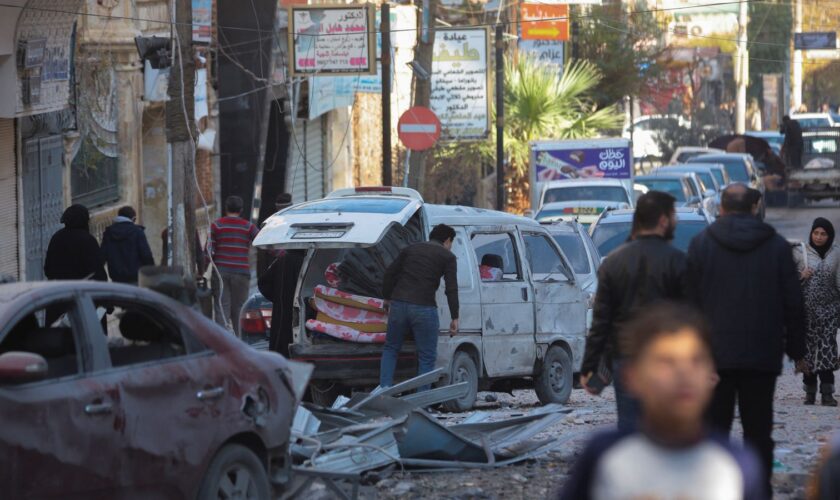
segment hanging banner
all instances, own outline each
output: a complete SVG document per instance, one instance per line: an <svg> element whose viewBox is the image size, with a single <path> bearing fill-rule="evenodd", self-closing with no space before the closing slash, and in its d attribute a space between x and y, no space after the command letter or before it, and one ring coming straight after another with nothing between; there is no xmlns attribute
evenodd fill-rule
<svg viewBox="0 0 840 500"><path fill-rule="evenodd" d="M528 55L532 57L537 61L544 64L551 64L557 66L558 71L562 72L564 61L564 42L551 41L545 40L520 40L518 43L518 49L521 55Z"/></svg>
<svg viewBox="0 0 840 500"><path fill-rule="evenodd" d="M521 29L521 39L526 40L538 40L565 41L569 40L569 6L564 4L556 5L549 5L538 3L522 3L520 11Z"/></svg>
<svg viewBox="0 0 840 500"><path fill-rule="evenodd" d="M319 74L375 74L375 45L374 12L372 4L363 5L350 4L338 6L291 6L289 10L289 28L290 66L292 76Z"/></svg>
<svg viewBox="0 0 840 500"><path fill-rule="evenodd" d="M436 30L433 54L430 107L436 116L440 119L442 127L441 140L448 141L486 138L489 133L490 121L490 96L488 65L489 41L489 30L485 28L457 29L440 28Z"/></svg>
<svg viewBox="0 0 840 500"><path fill-rule="evenodd" d="M201 43L211 43L212 27L213 0L192 0L192 19L193 41Z"/></svg>
<svg viewBox="0 0 840 500"><path fill-rule="evenodd" d="M838 49L836 32L806 32L802 33L794 33L794 40L795 50L810 50L831 49Z"/></svg>

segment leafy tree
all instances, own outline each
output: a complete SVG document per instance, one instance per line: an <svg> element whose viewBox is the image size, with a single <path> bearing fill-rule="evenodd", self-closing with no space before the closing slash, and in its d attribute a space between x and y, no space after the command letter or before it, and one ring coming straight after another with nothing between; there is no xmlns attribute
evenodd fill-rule
<svg viewBox="0 0 840 500"><path fill-rule="evenodd" d="M792 17L791 2L787 0L769 0L765 2L749 2L748 47L750 59L748 97L753 97L762 102L762 74L779 73L783 74L791 70L787 61L789 51L788 42L792 28Z"/></svg>

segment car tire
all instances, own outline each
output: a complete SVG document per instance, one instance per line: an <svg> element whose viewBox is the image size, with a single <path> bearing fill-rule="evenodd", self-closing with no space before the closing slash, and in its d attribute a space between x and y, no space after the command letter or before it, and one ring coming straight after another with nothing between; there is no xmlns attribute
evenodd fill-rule
<svg viewBox="0 0 840 500"><path fill-rule="evenodd" d="M229 444L220 449L212 461L202 481L198 497L204 500L213 499L238 498L259 500L271 497L271 488L265 466L253 451L244 446L235 444Z"/></svg>
<svg viewBox="0 0 840 500"><path fill-rule="evenodd" d="M544 405L553 403L564 404L569 400L573 386L573 372L572 361L566 350L557 345L550 347L543 359L538 372L535 377L534 389L539 400Z"/></svg>
<svg viewBox="0 0 840 500"><path fill-rule="evenodd" d="M477 397L479 376L476 364L472 357L467 353L463 351L457 351L453 359L450 375L450 384L465 382L469 382L469 392L462 398L445 402L442 405L445 410L451 412L462 412L470 410L474 405Z"/></svg>

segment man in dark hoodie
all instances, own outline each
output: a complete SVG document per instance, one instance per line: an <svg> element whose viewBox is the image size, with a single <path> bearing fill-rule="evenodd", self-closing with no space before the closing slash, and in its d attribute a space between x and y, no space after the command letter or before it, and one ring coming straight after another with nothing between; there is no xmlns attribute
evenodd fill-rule
<svg viewBox="0 0 840 500"><path fill-rule="evenodd" d="M52 236L47 251L44 268L44 274L48 280L77 280L92 279L100 281L107 281L108 277L105 271L103 258L98 242L89 232L89 212L85 206L77 204L67 208L61 218L61 222L65 226Z"/></svg>
<svg viewBox="0 0 840 500"><path fill-rule="evenodd" d="M136 212L131 206L123 206L119 211L111 226L106 229L103 235L102 246L102 252L108 264L108 269L111 279L115 282L131 284L137 284L139 267L154 265L154 259L143 226L136 225Z"/></svg>
<svg viewBox="0 0 840 500"><path fill-rule="evenodd" d="M737 399L745 440L758 451L763 465L768 489L772 472L774 442L771 437L773 425L773 404L776 380L781 371L783 357L786 352L801 370L805 351L804 336L804 309L798 274L789 243L770 226L754 216L760 194L742 184L732 184L724 190L721 199L721 216L708 228L693 239L688 250L688 273L691 296L710 321L715 362L720 378L708 412L711 425L728 434L731 429Z"/></svg>

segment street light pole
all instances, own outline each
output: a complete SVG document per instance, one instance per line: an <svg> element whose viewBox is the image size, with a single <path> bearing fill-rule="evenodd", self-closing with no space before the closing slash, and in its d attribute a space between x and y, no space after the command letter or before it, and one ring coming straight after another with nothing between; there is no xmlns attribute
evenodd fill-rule
<svg viewBox="0 0 840 500"><path fill-rule="evenodd" d="M748 6L748 2L742 0L739 5L739 23L736 76L737 91L736 98L736 111L735 130L737 134L743 134L745 131L746 117L746 94L749 75L749 67L747 47Z"/></svg>
<svg viewBox="0 0 840 500"><path fill-rule="evenodd" d="M795 50L795 36L794 34L793 51L793 57L791 63L791 72L792 76L791 81L791 108L796 109L802 104L802 89L803 63L802 50ZM794 5L794 33L802 33L802 25L803 13L802 0L795 0Z"/></svg>
<svg viewBox="0 0 840 500"><path fill-rule="evenodd" d="M496 103L496 200L497 210L504 211L506 206L505 191L504 150L504 33L504 29L502 24L497 24L495 31L495 71L496 79L495 83Z"/></svg>

